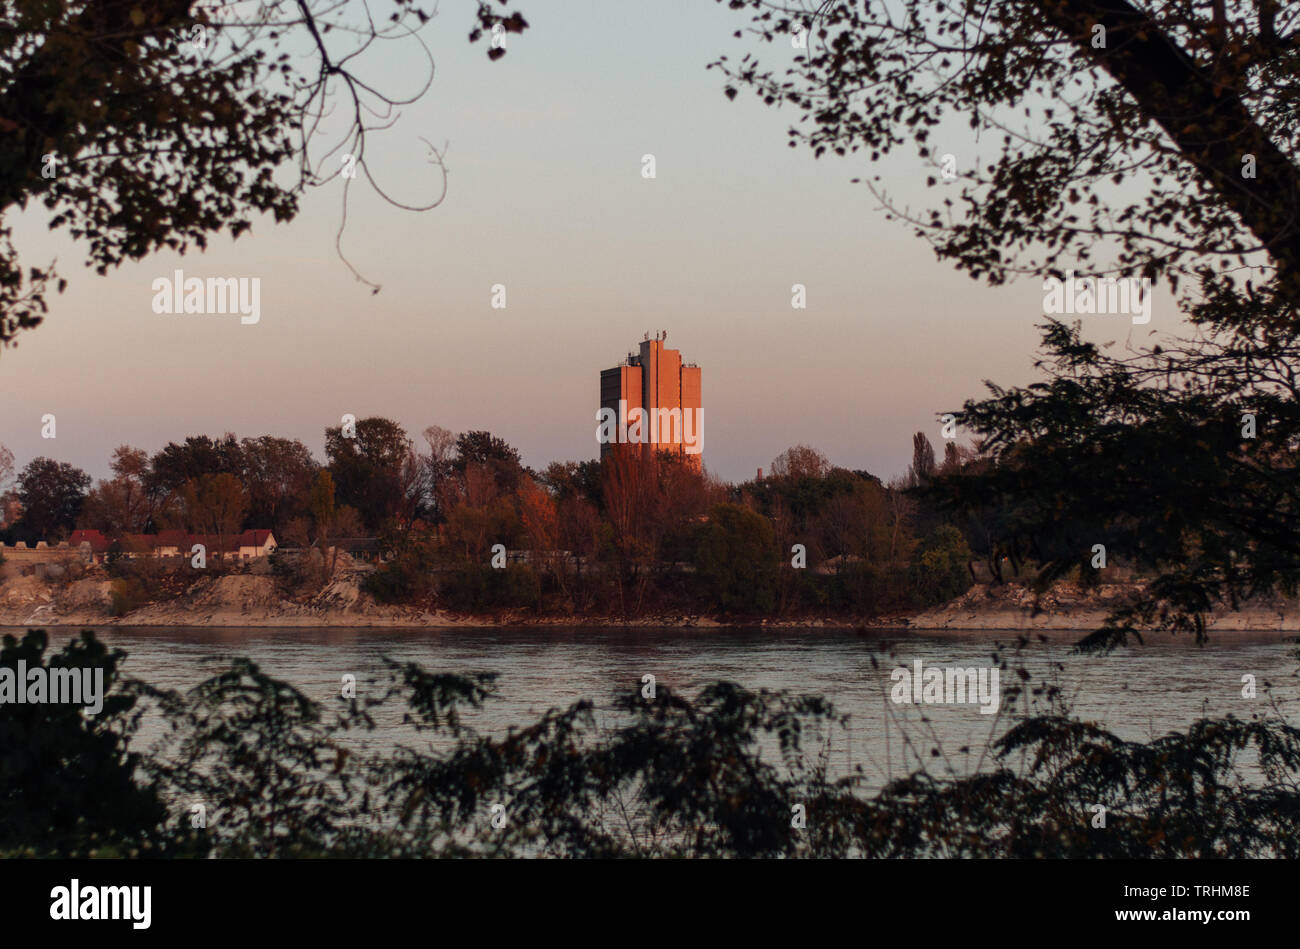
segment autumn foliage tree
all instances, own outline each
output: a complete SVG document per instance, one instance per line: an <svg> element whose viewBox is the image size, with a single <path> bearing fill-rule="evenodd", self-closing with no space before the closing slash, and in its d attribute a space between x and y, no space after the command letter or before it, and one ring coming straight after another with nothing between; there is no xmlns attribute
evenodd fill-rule
<svg viewBox="0 0 1300 949"><path fill-rule="evenodd" d="M146 452L123 444L115 450L110 465L113 475L112 479L99 481L85 499L78 522L82 527L99 530L111 537L129 533L141 533L146 530L154 511L154 499L149 489L150 460Z"/></svg>
<svg viewBox="0 0 1300 949"><path fill-rule="evenodd" d="M361 178L387 199L366 163L367 132L389 126L396 100L375 77L360 73L356 54L377 43L421 44L418 35L432 14L407 0L394 0L384 14L360 4L302 0L271 0L253 7L224 0L98 0L51 4L35 0L4 0L0 13L0 181L0 235L0 345L44 319L50 292L65 287L52 266L23 268L13 241L12 214L37 203L48 212L50 227L64 231L85 249L86 262L100 274L161 249L201 251L218 232L238 238L264 213L277 223L295 218L303 190L339 179L339 153L353 155ZM521 33L528 25L519 12L498 9L483 0L474 18L473 40L493 30ZM435 197L412 209L437 206L436 186L446 184L439 152L433 151ZM495 43L488 55L495 60L506 51ZM432 80L432 60L427 61L425 91Z"/></svg>
<svg viewBox="0 0 1300 949"><path fill-rule="evenodd" d="M766 53L717 60L730 97L747 87L769 104L790 106L797 118L787 137L792 146L882 165L859 176L891 217L905 221L945 262L995 286L1020 276L1142 279L1169 287L1192 329L1115 352L1074 325L1048 318L1043 328L1043 381L1015 389L997 386L953 414L959 428L978 442L984 463L934 475L924 497L992 528L987 547L1031 557L1039 564L1038 589L1071 574L1096 583L1089 557L1095 544L1154 577L1144 593L1113 616L1087 645L1111 647L1151 622L1203 636L1209 610L1235 607L1245 598L1300 590L1300 385L1300 135L1292 106L1300 81L1300 7L1268 0L1191 3L1184 0L965 0L941 5L920 0L812 3L729 0L729 7L749 13L751 34L783 51L779 68L764 63ZM934 196L921 207L901 205L885 174L907 177ZM805 49L787 57L792 36L805 38ZM894 161L901 148L918 160Z"/></svg>
<svg viewBox="0 0 1300 949"><path fill-rule="evenodd" d="M190 480L183 489L186 518L192 530L213 535L218 543L218 559L224 559L229 541L240 533L248 505L247 495L238 479L230 473L221 473Z"/></svg>

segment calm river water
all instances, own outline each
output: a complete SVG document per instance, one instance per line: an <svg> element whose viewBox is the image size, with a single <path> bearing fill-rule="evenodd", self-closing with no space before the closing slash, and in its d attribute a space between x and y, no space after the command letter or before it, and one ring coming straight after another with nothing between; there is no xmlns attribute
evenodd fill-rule
<svg viewBox="0 0 1300 949"><path fill-rule="evenodd" d="M383 670L382 657L415 662L434 672L496 671L500 697L466 720L480 731L494 733L530 722L545 711L586 697L607 708L615 690L639 689L643 674L654 674L657 683L690 693L704 683L725 678L752 689L767 688L823 695L850 716L848 733L835 732L827 749L834 771L858 765L868 786L910 770L935 747L959 774L973 769L987 737L1002 730L1025 702L1002 701L1000 714L982 714L976 705L907 705L890 702L891 669L933 666L990 667L996 643L1011 646L1018 640L1015 632L933 633L807 629L682 629L504 628L435 630L142 628L104 627L101 638L128 651L126 672L158 686L185 690L215 672L223 662L241 654L324 703L337 698L342 677L352 673L360 683ZM1249 715L1275 709L1293 723L1300 722L1300 682L1295 643L1276 634L1221 633L1203 648L1184 638L1164 637L1102 657L1069 655L1077 635L1056 633L1046 643L1036 639L1008 659L1030 671L1032 683L1048 681L1060 686L1078 716L1101 723L1126 739L1147 739L1187 725L1202 715ZM380 730L357 740L372 748L409 738L396 708L379 718ZM1259 696L1243 698L1242 676L1255 675ZM76 631L52 630L52 646L62 646ZM1015 677L1003 671L1000 685L1004 693Z"/></svg>

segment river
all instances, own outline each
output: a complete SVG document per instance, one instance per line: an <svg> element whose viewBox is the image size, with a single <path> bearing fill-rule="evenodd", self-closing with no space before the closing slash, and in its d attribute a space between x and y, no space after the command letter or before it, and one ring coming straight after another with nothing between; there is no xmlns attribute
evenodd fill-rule
<svg viewBox="0 0 1300 949"><path fill-rule="evenodd" d="M234 656L244 655L324 704L336 698L344 675L354 675L361 686L383 670L383 657L419 663L431 671L498 673L499 696L465 720L479 731L497 734L528 723L547 710L587 697L606 710L616 690L640 689L647 673L660 685L691 694L706 682L724 678L744 686L822 695L849 717L847 731L835 730L820 746L837 774L860 767L863 785L875 786L936 757L957 774L980 767L980 749L1009 723L1034 698L1003 699L996 714L985 714L977 704L902 704L891 701L893 670L938 667L990 668L997 645L1014 648L1016 632L922 633L906 631L746 628L713 629L475 628L401 630L344 628L249 629L104 627L98 635L129 653L124 671L162 688L191 688ZM1184 637L1159 636L1104 657L1071 655L1075 635L1058 633L1003 652L1011 667L1024 666L1032 684L1055 683L1078 716L1101 724L1128 740L1145 740L1188 725L1198 717L1276 712L1294 724L1300 720L1300 684L1295 643L1279 634L1222 633L1203 647ZM420 740L401 725L397 707L378 717L379 729L356 740L373 749L398 741ZM1002 697L1019 678L1004 669L999 680ZM67 642L74 630L52 630L52 647ZM1242 696L1245 675L1255 676L1256 698ZM142 742L158 736L152 722L142 731Z"/></svg>

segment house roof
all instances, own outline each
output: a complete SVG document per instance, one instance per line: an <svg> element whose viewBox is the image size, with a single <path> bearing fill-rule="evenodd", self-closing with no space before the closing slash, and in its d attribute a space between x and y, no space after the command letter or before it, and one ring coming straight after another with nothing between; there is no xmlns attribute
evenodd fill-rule
<svg viewBox="0 0 1300 949"><path fill-rule="evenodd" d="M263 547L268 541L274 545L274 539L272 531L265 529L258 529L245 531L239 534L226 537L224 551L233 553L243 547ZM196 544L202 544L209 550L221 549L221 539L216 535L186 534L186 547Z"/></svg>
<svg viewBox="0 0 1300 949"><path fill-rule="evenodd" d="M155 548L158 544L157 535L139 534L126 534L121 539L122 547L128 551L133 552L140 552L149 551Z"/></svg>
<svg viewBox="0 0 1300 949"><path fill-rule="evenodd" d="M77 547L84 543L89 543L93 552L100 553L106 551L110 545L110 540L98 530L73 530L69 540L69 546Z"/></svg>
<svg viewBox="0 0 1300 949"><path fill-rule="evenodd" d="M268 540L274 543L273 532L268 529L255 529L245 531L240 534L238 540L238 546L253 546L260 547L267 543Z"/></svg>

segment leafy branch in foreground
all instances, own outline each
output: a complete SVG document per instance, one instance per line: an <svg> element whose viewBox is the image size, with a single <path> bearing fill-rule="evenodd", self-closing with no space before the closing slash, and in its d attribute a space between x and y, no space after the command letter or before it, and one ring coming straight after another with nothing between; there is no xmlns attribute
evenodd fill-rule
<svg viewBox="0 0 1300 949"><path fill-rule="evenodd" d="M1254 332L1219 330L1144 352L1115 355L1081 337L1079 327L1051 321L1045 328L1047 381L1008 391L990 384L991 398L968 401L957 418L982 440L982 459L932 483L929 496L951 509L995 521L1003 546L1040 561L1039 590L1075 569L1085 584L1096 584L1099 575L1090 562L1095 544L1104 545L1108 558L1129 562L1153 578L1139 595L1082 644L1084 648L1111 648L1147 624L1160 624L1205 637L1207 615L1214 607L1237 609L1247 601L1295 595L1300 586L1300 478L1296 477L1300 436L1300 346L1256 326Z"/></svg>
<svg viewBox="0 0 1300 949"><path fill-rule="evenodd" d="M863 785L861 767L836 776L818 745L846 722L826 700L713 682L690 699L662 687L647 701L637 691L618 695L609 710L582 700L499 737L479 735L465 718L498 695L491 676L433 675L412 664L389 663L387 679L369 683L370 700L341 699L332 717L303 693L241 659L183 696L116 679L102 724L66 708L58 712L62 727L23 735L22 755L43 761L52 748L84 743L93 767L41 785L46 816L37 820L9 781L0 803L1 848L11 854L157 853L171 856L826 857L1300 857L1300 731L1275 714L1197 721L1187 730L1136 743L1068 715L1057 690L1023 673L1013 693L1038 695L987 748L974 769L918 767L872 792ZM104 739L105 722L147 710L166 718L172 730L148 756L124 751L121 737ZM366 739L381 716L404 731L395 750L375 754ZM6 736L32 708L3 705L0 720ZM33 630L24 641L24 657L40 663L44 634ZM102 648L88 632L70 655L94 657ZM70 779L92 772L109 776L92 787ZM207 826L195 829L190 811L202 802ZM20 647L9 638L2 662L15 662ZM386 702L404 699L400 722ZM1098 806L1106 808L1105 826L1093 826ZM792 818L802 804L806 827Z"/></svg>
<svg viewBox="0 0 1300 949"><path fill-rule="evenodd" d="M39 201L52 229L67 229L98 274L163 249L204 249L212 236L226 230L234 239L251 229L255 215L269 214L276 223L295 218L303 190L344 177L343 216L346 222L348 186L357 169L383 199L403 207L427 210L441 199L421 204L393 199L374 179L364 159L367 139L393 125L399 108L424 96L433 80L433 61L419 33L433 17L410 0L394 0L389 11L346 0L268 0L252 6L232 0L82 0L53 4L38 0L1 0L0 37L0 215L14 215ZM65 286L50 267L23 269L11 241L12 219L4 219L0 227L0 345L8 344L19 331L39 324L47 310L46 291ZM383 87L363 67L365 55L396 43L424 54L423 87L405 96ZM496 10L485 0L477 6L472 42L484 32L522 32L528 25L519 12ZM443 151L431 148L433 164L446 184ZM488 55L494 60L505 51L494 43Z"/></svg>
<svg viewBox="0 0 1300 949"><path fill-rule="evenodd" d="M1300 530L1296 472L1300 306L1300 145L1294 105L1300 80L1300 8L1268 0L1196 4L1178 0L959 0L948 4L919 0L727 0L744 15L761 51L716 61L730 97L747 88L767 103L797 110L788 141L813 152L883 162L905 147L920 160L889 165L893 183L910 178L932 197L920 210L898 205L877 173L866 181L888 215L905 221L951 265L991 284L1077 272L1081 280L1115 275L1167 284L1192 327L1189 338L1166 337L1114 357L1070 327L1051 322L1044 333L1046 381L968 402L956 420L981 442L987 456L933 485L929 496L995 526L995 545L1015 562L1031 555L1041 562L1040 589L1078 566L1087 581L1093 545L1156 575L1144 593L1081 645L1106 649L1150 623L1204 635L1209 610L1300 588Z"/></svg>

